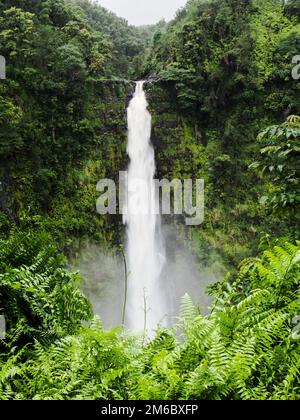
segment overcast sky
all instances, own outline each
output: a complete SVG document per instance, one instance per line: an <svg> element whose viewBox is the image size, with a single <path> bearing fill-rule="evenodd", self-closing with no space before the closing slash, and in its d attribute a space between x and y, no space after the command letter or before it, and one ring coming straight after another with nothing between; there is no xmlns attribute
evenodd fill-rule
<svg viewBox="0 0 300 420"><path fill-rule="evenodd" d="M97 0L101 5L117 14L118 16L126 18L130 24L137 25L151 24L156 23L163 18L170 21L174 16L176 11L187 3L187 0Z"/></svg>

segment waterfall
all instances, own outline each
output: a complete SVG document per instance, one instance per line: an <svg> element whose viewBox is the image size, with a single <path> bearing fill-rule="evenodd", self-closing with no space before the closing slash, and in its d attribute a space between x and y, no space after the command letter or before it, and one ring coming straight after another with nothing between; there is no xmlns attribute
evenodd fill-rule
<svg viewBox="0 0 300 420"><path fill-rule="evenodd" d="M160 217L156 208L156 195L154 177L156 171L154 150L151 143L151 116L147 108L148 104L144 90L144 82L137 82L134 96L127 109L128 125L128 139L127 152L130 158L127 183L127 200L124 212L124 222L127 227L127 240L126 251L128 263L128 288L126 314L126 326L133 331L142 331L146 328L150 336L159 323L163 323L167 311L164 303L163 292L160 282L160 277L165 261L165 253L162 238Z"/></svg>

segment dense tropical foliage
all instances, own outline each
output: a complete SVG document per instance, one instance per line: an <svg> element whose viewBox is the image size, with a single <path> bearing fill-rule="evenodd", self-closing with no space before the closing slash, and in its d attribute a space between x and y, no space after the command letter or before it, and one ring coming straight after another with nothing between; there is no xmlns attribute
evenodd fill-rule
<svg viewBox="0 0 300 420"><path fill-rule="evenodd" d="M230 284L226 281L214 286L211 291L215 298L215 304L210 314L204 318L187 295L183 300L181 316L175 331L159 330L155 339L150 341L142 337L132 337L123 332L121 328L106 333L97 319L91 320L90 306L79 290L78 275L66 272L61 266L61 258L55 253L55 249L44 235L34 236L14 233L6 242L1 242L0 304L7 315L7 338L1 341L0 384L1 399L207 399L298 399L300 394L299 370L300 366L300 349L299 322L300 244L296 245L279 241L263 253L260 258L247 260L242 264L238 275ZM81 323L84 319L91 322L84 327Z"/></svg>
<svg viewBox="0 0 300 420"><path fill-rule="evenodd" d="M7 60L7 79L0 82L0 314L6 317L6 337L0 335L0 399L167 399L300 400L300 232L299 227L300 81L292 78L293 57L300 54L300 0L190 0L172 22L136 28L89 0L2 0L0 6L0 52ZM216 260L232 273L208 288L214 302L209 314L204 316L188 295L183 298L181 315L173 329L160 328L152 341L142 334L133 336L121 327L106 332L82 291L82 276L68 269L87 239L101 249L116 251L119 247L123 231L120 217L98 216L95 210L97 180L106 177L117 179L119 170L126 167L126 107L134 85L128 80L143 77L153 80L146 85L153 120L153 142L156 149L157 171L160 178L204 178L206 183L206 217L203 226L185 232L178 219L177 227L201 267L211 267Z"/></svg>

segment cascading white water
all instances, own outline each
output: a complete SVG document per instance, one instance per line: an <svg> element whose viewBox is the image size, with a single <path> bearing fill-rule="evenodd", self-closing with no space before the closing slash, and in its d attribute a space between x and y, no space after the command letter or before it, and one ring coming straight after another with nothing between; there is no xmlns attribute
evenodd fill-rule
<svg viewBox="0 0 300 420"><path fill-rule="evenodd" d="M167 312L160 283L160 276L165 260L165 256L160 227L160 217L157 213L156 208L155 185L154 181L155 169L155 159L154 152L151 142L151 116L147 108L148 104L144 90L144 82L137 82L135 94L129 105L127 112L128 118L128 141L127 152L130 158L127 183L128 193L126 207L124 213L124 222L127 226L127 246L126 250L128 262L128 289L126 315L126 324L129 329L136 331L147 329L149 335L158 324L162 323Z"/></svg>

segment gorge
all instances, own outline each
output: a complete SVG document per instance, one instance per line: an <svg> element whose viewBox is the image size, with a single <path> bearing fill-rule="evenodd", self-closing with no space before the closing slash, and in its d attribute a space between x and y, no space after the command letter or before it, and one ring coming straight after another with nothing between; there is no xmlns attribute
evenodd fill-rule
<svg viewBox="0 0 300 420"><path fill-rule="evenodd" d="M300 400L299 284L300 262L300 165L300 90L296 64L300 46L300 0L189 0L172 21L137 28L101 7L101 0L1 0L0 5L0 66L6 64L0 75L0 321L0 373L0 400L96 400L98 405L104 400ZM205 220L188 226L182 214L153 214L154 176L160 180L205 180ZM110 180L118 187L119 173L128 170L128 198L126 208L117 208L110 214L96 212L98 180Z"/></svg>

